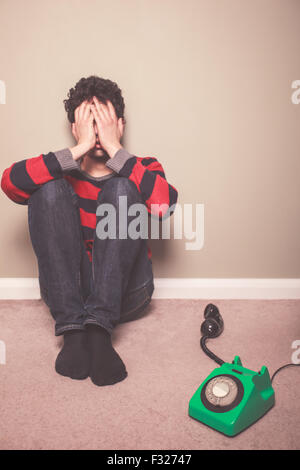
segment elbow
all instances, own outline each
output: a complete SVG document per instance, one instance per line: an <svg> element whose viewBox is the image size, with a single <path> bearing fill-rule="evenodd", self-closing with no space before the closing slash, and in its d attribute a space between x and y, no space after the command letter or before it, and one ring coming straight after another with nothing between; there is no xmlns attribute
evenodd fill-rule
<svg viewBox="0 0 300 470"><path fill-rule="evenodd" d="M1 179L1 188L4 193L8 196L9 196L8 191L8 180L9 176L8 175L9 169L5 169L3 173Z"/></svg>
<svg viewBox="0 0 300 470"><path fill-rule="evenodd" d="M176 207L177 202L177 198L178 196L176 191L176 193L170 200L169 204L167 203L161 203L151 204L150 210L148 211L152 214L151 215L160 220L164 220L171 216L174 212Z"/></svg>
<svg viewBox="0 0 300 470"><path fill-rule="evenodd" d="M21 196L20 191L16 190L18 189L12 184L10 177L11 167L4 170L4 171L2 175L1 182L1 188L8 198L14 202L23 205L27 203L26 199L28 198L24 197L25 193L24 192Z"/></svg>

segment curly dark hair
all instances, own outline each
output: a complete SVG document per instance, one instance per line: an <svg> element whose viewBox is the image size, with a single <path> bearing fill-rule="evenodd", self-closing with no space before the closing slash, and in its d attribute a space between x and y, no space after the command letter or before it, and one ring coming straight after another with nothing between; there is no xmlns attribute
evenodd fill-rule
<svg viewBox="0 0 300 470"><path fill-rule="evenodd" d="M108 79L101 78L93 75L86 78L82 78L76 83L75 87L70 89L68 93L68 99L63 101L68 116L68 120L72 123L75 122L74 111L83 101L90 100L94 95L98 98L100 102L106 103L107 100L110 100L114 107L118 118L123 117L125 123L124 112L125 105L121 90L116 83Z"/></svg>

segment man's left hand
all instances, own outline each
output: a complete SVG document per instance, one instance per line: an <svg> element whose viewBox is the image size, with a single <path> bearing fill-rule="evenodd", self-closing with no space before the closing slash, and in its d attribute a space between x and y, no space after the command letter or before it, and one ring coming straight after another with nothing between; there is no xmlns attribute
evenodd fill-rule
<svg viewBox="0 0 300 470"><path fill-rule="evenodd" d="M115 154L123 146L119 143L122 136L124 126L122 118L117 118L114 107L111 102L107 99L107 104L100 103L97 97L93 97L93 102L91 105L91 112L93 113L97 128L98 136L100 143L103 148L109 155L112 158Z"/></svg>

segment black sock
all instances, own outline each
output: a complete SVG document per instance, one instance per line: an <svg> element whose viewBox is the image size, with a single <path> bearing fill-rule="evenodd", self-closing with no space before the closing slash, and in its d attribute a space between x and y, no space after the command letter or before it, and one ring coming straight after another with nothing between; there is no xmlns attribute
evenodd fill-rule
<svg viewBox="0 0 300 470"><path fill-rule="evenodd" d="M93 383L98 386L111 385L125 379L127 375L127 372L124 364L120 357L114 349L111 342L111 335L104 328L93 325L87 325L88 342L88 346L90 354L90 377Z"/></svg>
<svg viewBox="0 0 300 470"><path fill-rule="evenodd" d="M86 331L80 330L71 330L64 333L64 345L57 357L55 365L56 371L63 376L67 376L73 379L84 379L88 377L89 373L89 353L87 347L87 336Z"/></svg>

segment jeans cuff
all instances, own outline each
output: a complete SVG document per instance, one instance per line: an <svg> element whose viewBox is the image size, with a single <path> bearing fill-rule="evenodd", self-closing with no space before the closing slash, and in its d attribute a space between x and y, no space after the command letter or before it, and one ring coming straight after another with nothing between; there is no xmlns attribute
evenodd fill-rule
<svg viewBox="0 0 300 470"><path fill-rule="evenodd" d="M59 336L63 334L67 331L74 330L83 330L84 332L85 328L84 325L80 324L72 324L62 327L55 327L55 336Z"/></svg>
<svg viewBox="0 0 300 470"><path fill-rule="evenodd" d="M102 323L97 320L93 319L88 319L84 322L84 326L89 325L95 325L100 327L104 329L110 334L112 334L113 328L111 327L106 326L108 325L103 325Z"/></svg>

